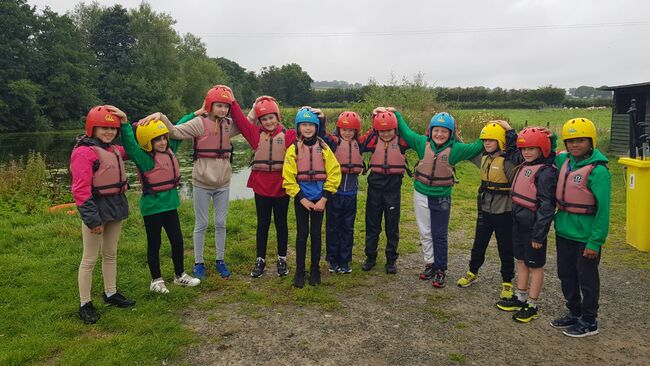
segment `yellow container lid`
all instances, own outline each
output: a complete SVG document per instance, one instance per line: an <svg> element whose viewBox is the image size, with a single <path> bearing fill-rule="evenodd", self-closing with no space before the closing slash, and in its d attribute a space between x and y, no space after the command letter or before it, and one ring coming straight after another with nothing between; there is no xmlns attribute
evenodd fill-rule
<svg viewBox="0 0 650 366"><path fill-rule="evenodd" d="M628 166L630 166L642 168L650 168L650 160L642 160L633 158L625 157L623 158L619 158L618 163Z"/></svg>

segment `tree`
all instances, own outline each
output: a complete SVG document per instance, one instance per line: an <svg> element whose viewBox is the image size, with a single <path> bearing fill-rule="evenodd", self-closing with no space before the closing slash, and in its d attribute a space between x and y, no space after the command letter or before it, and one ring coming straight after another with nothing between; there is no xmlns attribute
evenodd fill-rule
<svg viewBox="0 0 650 366"><path fill-rule="evenodd" d="M284 65L280 68L273 66L262 68L259 78L260 93L271 95L288 104L294 106L298 106L308 104L312 100L311 89L312 78L296 63Z"/></svg>

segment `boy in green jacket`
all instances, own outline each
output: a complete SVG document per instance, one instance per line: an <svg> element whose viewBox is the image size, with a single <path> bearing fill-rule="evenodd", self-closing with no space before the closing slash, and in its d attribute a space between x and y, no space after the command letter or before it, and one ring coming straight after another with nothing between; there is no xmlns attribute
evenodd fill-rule
<svg viewBox="0 0 650 366"><path fill-rule="evenodd" d="M611 175L606 164L608 160L596 147L596 130L593 122L585 118L576 118L565 122L562 131L562 138L569 152L556 155L555 164L560 171L556 192L556 198L558 209L555 218L558 275L569 312L565 316L551 321L552 327L565 329L562 334L572 337L583 337L598 334L597 314L600 285L598 267L603 247L608 234L610 210Z"/></svg>
<svg viewBox="0 0 650 366"><path fill-rule="evenodd" d="M453 170L454 165L462 161L471 159L481 154L484 150L482 140L478 139L474 143L466 144L457 141L455 134L456 124L452 116L445 112L438 113L433 116L429 124L426 135L419 135L410 129L400 113L395 111L398 122L399 134L410 147L416 151L420 160L415 168L414 193L414 206L424 257L425 267L419 278L423 280L432 280L432 285L437 288L441 288L445 286L446 273L448 261L447 257L448 249L448 227L450 215L451 199L451 193L454 182Z"/></svg>
<svg viewBox="0 0 650 366"><path fill-rule="evenodd" d="M168 128L159 118L167 119L164 115L158 114L159 119L154 121L145 121L137 125L135 137L132 128L127 122L121 124L122 139L126 153L136 165L142 186L142 194L140 200L140 210L144 220L147 237L147 258L152 280L149 288L153 292L165 294L169 292L161 275L159 254L161 243L161 232L164 227L172 247L172 258L175 272L174 283L181 286L197 286L201 280L192 277L184 272L184 264L183 239L177 209L180 204L177 188L180 181L179 163L174 154L180 144L180 140L168 140Z"/></svg>

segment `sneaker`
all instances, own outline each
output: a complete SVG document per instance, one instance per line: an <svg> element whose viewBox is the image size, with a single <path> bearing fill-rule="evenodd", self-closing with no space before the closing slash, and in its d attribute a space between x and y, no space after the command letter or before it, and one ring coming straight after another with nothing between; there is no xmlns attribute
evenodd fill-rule
<svg viewBox="0 0 650 366"><path fill-rule="evenodd" d="M500 299L507 300L505 299L510 299L514 294L512 290L513 286L511 282L503 282L501 285Z"/></svg>
<svg viewBox="0 0 650 366"><path fill-rule="evenodd" d="M123 308L130 307L135 305L135 301L130 299L125 298L125 297L118 292L109 297L108 298L104 292L103 296L104 302L110 305L119 306L117 307Z"/></svg>
<svg viewBox="0 0 650 366"><path fill-rule="evenodd" d="M277 265L277 273L279 277L282 277L287 275L288 273L289 275L289 269L286 260L284 259L279 258L276 267Z"/></svg>
<svg viewBox="0 0 650 366"><path fill-rule="evenodd" d="M316 267L315 268L311 268L310 273L309 285L314 286L321 284L321 276L320 269Z"/></svg>
<svg viewBox="0 0 650 366"><path fill-rule="evenodd" d="M376 264L376 260L375 258L367 257L365 261L362 266L362 270L365 271L370 271Z"/></svg>
<svg viewBox="0 0 650 366"><path fill-rule="evenodd" d="M513 320L523 323L527 323L539 317L539 310L537 306L532 306L526 303L526 306L522 308L513 315Z"/></svg>
<svg viewBox="0 0 650 366"><path fill-rule="evenodd" d="M200 279L192 277L189 275L185 273L184 273L179 277L180 276L175 276L174 280L174 284L181 286L192 287L199 285L201 281Z"/></svg>
<svg viewBox="0 0 650 366"><path fill-rule="evenodd" d="M195 277L201 279L205 279L206 277L206 275L204 263L196 263L193 267L192 272Z"/></svg>
<svg viewBox="0 0 650 366"><path fill-rule="evenodd" d="M217 260L215 264L215 267L217 271L223 279L228 279L231 275L231 273L226 265L224 260Z"/></svg>
<svg viewBox="0 0 650 366"><path fill-rule="evenodd" d="M564 316L550 321L550 325L555 328L562 329L568 328L574 325L579 322L579 317L577 317L573 315L569 312Z"/></svg>
<svg viewBox="0 0 650 366"><path fill-rule="evenodd" d="M303 271L297 271L294 276L294 287L299 288L303 288L305 283L305 272Z"/></svg>
<svg viewBox="0 0 650 366"><path fill-rule="evenodd" d="M251 277L256 278L258 278L262 276L265 270L265 261L262 257L257 257L255 265L253 270L251 273Z"/></svg>
<svg viewBox="0 0 650 366"><path fill-rule="evenodd" d="M510 299L501 300L496 303L497 308L504 311L518 311L525 307L528 303L520 301L514 294Z"/></svg>
<svg viewBox="0 0 650 366"><path fill-rule="evenodd" d="M92 303L93 302L88 302L82 306L80 306L79 311L78 313L81 320L86 324L93 324L97 322L99 318L99 315L96 310Z"/></svg>
<svg viewBox="0 0 650 366"><path fill-rule="evenodd" d="M593 323L587 323L579 319L576 324L573 325L563 331L563 334L570 337L574 337L579 338L598 334L599 333L598 329L598 325L596 321Z"/></svg>
<svg viewBox="0 0 650 366"><path fill-rule="evenodd" d="M474 273L470 271L467 271L465 275L457 281L457 285L460 287L465 288L476 282L478 280L478 276ZM510 296L506 297L509 298Z"/></svg>
<svg viewBox="0 0 650 366"><path fill-rule="evenodd" d="M395 261L390 261L392 262L387 262L385 266L385 270L387 274L397 274L397 269Z"/></svg>
<svg viewBox="0 0 650 366"><path fill-rule="evenodd" d="M438 288L444 288L445 286L446 273L442 270L437 270L435 274L434 275L432 283L433 287Z"/></svg>
<svg viewBox="0 0 650 366"><path fill-rule="evenodd" d="M334 273L339 271L339 267L335 262L331 261L330 261L328 265L328 269L329 273Z"/></svg>
<svg viewBox="0 0 650 366"><path fill-rule="evenodd" d="M348 274L352 273L352 270L348 263L338 267L338 273L343 274Z"/></svg>
<svg viewBox="0 0 650 366"><path fill-rule="evenodd" d="M157 293L165 294L169 293L169 291L166 286L164 280L160 279L156 280L152 280L151 284L150 285L150 291Z"/></svg>
<svg viewBox="0 0 650 366"><path fill-rule="evenodd" d="M419 278L422 280L430 280L433 276L434 274L433 263L430 263L425 265L425 268L421 274L420 272Z"/></svg>

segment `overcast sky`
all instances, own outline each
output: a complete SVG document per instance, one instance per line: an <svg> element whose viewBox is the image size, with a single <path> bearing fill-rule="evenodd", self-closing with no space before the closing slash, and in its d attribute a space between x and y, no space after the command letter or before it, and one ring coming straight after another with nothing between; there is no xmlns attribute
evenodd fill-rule
<svg viewBox="0 0 650 366"><path fill-rule="evenodd" d="M297 63L315 80L341 80L364 83L371 77L382 83L388 81L393 73L399 79L421 72L430 86L480 86L514 88L533 88L549 84L561 87L615 85L650 81L650 0L447 0L387 1L381 0L309 1L270 0L262 1L157 0L149 2L155 11L169 13L177 22L175 28L180 33L192 33L203 39L210 57L223 57L233 60L249 70L258 71L264 66ZM27 0L41 10L45 5L60 13L72 10L79 0ZM106 6L119 3L128 8L138 7L140 0L98 1Z"/></svg>

